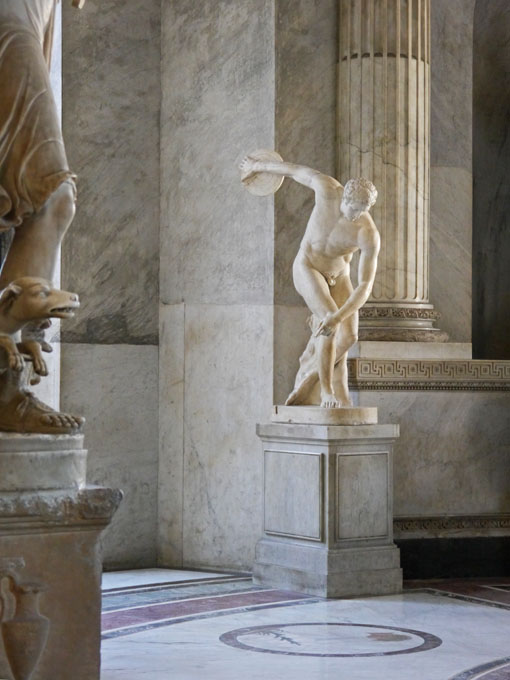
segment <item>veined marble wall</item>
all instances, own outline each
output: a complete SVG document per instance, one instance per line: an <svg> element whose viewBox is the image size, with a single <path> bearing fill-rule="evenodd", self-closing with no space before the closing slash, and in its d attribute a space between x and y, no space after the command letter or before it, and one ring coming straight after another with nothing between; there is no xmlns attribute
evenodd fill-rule
<svg viewBox="0 0 510 680"><path fill-rule="evenodd" d="M159 168L160 44L160 0L88 0L81 13L63 2L63 128L71 167L78 175L78 211L63 246L62 285L79 293L83 305L74 323L67 322L63 329L62 406L87 416L85 447L89 449L88 482L123 488L126 496L104 538L106 564L128 566L154 565L156 558L158 447L157 379L158 371Z"/></svg>
<svg viewBox="0 0 510 680"><path fill-rule="evenodd" d="M191 3L186 0L165 0L162 4L162 68L161 153L160 400L159 535L161 564L245 568L251 565L262 525L262 461L254 423L268 419L272 402L273 290L273 199L253 197L241 187L238 165L244 154L260 147L274 147L274 0L224 0L220 2Z"/></svg>
<svg viewBox="0 0 510 680"><path fill-rule="evenodd" d="M473 149L474 159L474 197L473 246L475 254L473 307L474 321L473 351L478 358L510 359L510 268L508 264L510 256L510 181L509 174L510 140L509 128L510 112L510 46L508 38L510 31L510 4L504 0L477 0L475 14L474 53L473 65L474 89Z"/></svg>
<svg viewBox="0 0 510 680"><path fill-rule="evenodd" d="M442 316L437 325L449 334L452 342L471 342L472 254L472 51L474 0L431 0L431 136L430 227L430 300Z"/></svg>

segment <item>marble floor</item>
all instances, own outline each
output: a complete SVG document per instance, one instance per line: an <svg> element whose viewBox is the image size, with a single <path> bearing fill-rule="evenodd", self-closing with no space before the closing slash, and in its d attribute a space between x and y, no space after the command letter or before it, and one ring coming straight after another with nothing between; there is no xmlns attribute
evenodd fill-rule
<svg viewBox="0 0 510 680"><path fill-rule="evenodd" d="M145 570L141 572L120 572L105 575L103 605L102 680L273 680L471 680L510 680L510 579L408 582L402 595L340 600L329 600L286 591L255 587L247 576L186 571Z"/></svg>

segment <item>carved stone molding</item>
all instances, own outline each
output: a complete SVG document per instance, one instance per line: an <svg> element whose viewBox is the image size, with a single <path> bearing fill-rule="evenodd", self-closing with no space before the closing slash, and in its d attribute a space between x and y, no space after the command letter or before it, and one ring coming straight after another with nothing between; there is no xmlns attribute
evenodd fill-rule
<svg viewBox="0 0 510 680"><path fill-rule="evenodd" d="M108 524L122 499L122 490L98 487L89 487L77 491L57 492L31 492L19 493L9 492L0 495L0 529L12 528L23 530L45 525L50 530L72 526L76 528L92 526L102 526Z"/></svg>
<svg viewBox="0 0 510 680"><path fill-rule="evenodd" d="M369 328L365 327L359 329L359 339L367 341L415 342L447 342L450 336L445 332L438 329L430 328L421 329L409 328Z"/></svg>
<svg viewBox="0 0 510 680"><path fill-rule="evenodd" d="M461 515L453 515L422 517L394 517L394 530L396 538L408 538L439 537L457 535L455 536L484 535L510 535L510 512L501 514Z"/></svg>
<svg viewBox="0 0 510 680"><path fill-rule="evenodd" d="M394 318L415 319L437 320L441 318L441 314L433 309L426 308L406 307L374 307L364 306L359 311L359 315L360 319L390 319Z"/></svg>
<svg viewBox="0 0 510 680"><path fill-rule="evenodd" d="M358 358L349 360L349 385L352 390L466 390L505 391L510 389L510 361L497 360L493 361L477 360L425 360L369 359Z"/></svg>

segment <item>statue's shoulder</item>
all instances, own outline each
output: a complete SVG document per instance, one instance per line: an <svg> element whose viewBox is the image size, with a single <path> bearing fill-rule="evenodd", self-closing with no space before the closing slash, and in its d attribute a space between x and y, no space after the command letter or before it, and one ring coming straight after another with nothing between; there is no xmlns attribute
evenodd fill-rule
<svg viewBox="0 0 510 680"><path fill-rule="evenodd" d="M359 220L358 241L361 248L367 247L370 248L375 247L379 248L380 244L380 235L376 225L370 214L367 212L362 214Z"/></svg>
<svg viewBox="0 0 510 680"><path fill-rule="evenodd" d="M333 177L320 173L318 173L314 180L314 190L325 198L342 200L343 192L343 186Z"/></svg>

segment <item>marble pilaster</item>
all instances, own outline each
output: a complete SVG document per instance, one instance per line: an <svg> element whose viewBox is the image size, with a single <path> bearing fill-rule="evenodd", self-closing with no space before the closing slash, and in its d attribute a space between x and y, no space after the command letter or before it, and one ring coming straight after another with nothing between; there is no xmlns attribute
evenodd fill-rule
<svg viewBox="0 0 510 680"><path fill-rule="evenodd" d="M364 0L360 2L340 0L338 92L338 176L344 184L350 177L365 176L373 181L379 192L379 199L371 212L381 233L381 250L375 284L369 302L360 312L360 338L375 340L444 341L448 336L432 326L438 316L429 302L429 234L430 116L430 0L384 2L380 0Z"/></svg>

